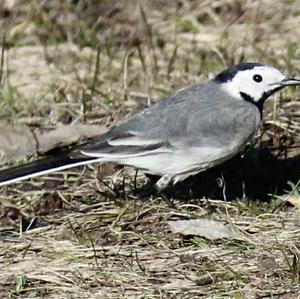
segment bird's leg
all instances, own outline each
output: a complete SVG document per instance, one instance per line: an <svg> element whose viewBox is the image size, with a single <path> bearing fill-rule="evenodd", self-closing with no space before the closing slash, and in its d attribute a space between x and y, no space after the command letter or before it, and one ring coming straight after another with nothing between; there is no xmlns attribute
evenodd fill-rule
<svg viewBox="0 0 300 299"><path fill-rule="evenodd" d="M167 175L164 175L156 182L155 187L158 193L160 193L169 186L172 181L174 176L170 174L165 174Z"/></svg>
<svg viewBox="0 0 300 299"><path fill-rule="evenodd" d="M177 209L176 208L176 206L174 204L163 191L164 190L172 183L174 176L170 174L167 174L163 176L156 182L155 187L155 188L157 192L163 199L168 205L169 207Z"/></svg>
<svg viewBox="0 0 300 299"><path fill-rule="evenodd" d="M173 201L173 197L171 200L165 193L161 192L159 194L169 207L173 209L177 209L177 208Z"/></svg>

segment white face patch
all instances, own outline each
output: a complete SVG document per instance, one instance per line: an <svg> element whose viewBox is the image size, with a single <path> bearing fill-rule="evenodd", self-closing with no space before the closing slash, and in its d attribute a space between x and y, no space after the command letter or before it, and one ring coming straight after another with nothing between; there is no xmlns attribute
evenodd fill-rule
<svg viewBox="0 0 300 299"><path fill-rule="evenodd" d="M222 87L232 96L236 98L241 99L241 92L251 97L253 101L257 102L262 99L263 95L270 93L274 90L279 87L278 83L284 79L285 77L280 71L273 67L269 66L255 66L254 68L245 70L238 71L232 80L222 83Z"/></svg>

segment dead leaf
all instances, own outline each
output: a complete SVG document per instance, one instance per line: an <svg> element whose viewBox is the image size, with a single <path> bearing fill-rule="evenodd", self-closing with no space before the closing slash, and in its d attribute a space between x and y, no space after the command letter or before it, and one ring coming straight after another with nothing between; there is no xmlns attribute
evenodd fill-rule
<svg viewBox="0 0 300 299"><path fill-rule="evenodd" d="M12 160L17 160L22 159L29 154L36 154L36 141L31 131L27 126L18 124L12 124L5 122L0 122L0 158L1 162L6 162Z"/></svg>
<svg viewBox="0 0 300 299"><path fill-rule="evenodd" d="M170 282L163 285L162 284L162 289L165 290L177 290L181 288L187 288L193 286L195 286L195 283L193 281L186 279L175 279Z"/></svg>
<svg viewBox="0 0 300 299"><path fill-rule="evenodd" d="M295 207L295 208L300 209L300 196L296 194L294 195L292 195L288 196L288 197L287 201Z"/></svg>
<svg viewBox="0 0 300 299"><path fill-rule="evenodd" d="M295 208L300 209L300 190L299 188L300 180L296 185L289 181L288 183L292 188L292 190L290 194L288 195L286 200L295 207Z"/></svg>
<svg viewBox="0 0 300 299"><path fill-rule="evenodd" d="M38 142L38 148L37 150L39 154L43 154L57 147L61 147L76 143L77 142L84 138L90 138L102 135L107 131L106 127L102 126L94 125L72 124L74 125L60 125L55 129L49 132L41 134L36 134L36 138Z"/></svg>
<svg viewBox="0 0 300 299"><path fill-rule="evenodd" d="M11 160L15 160L24 159L27 155L43 154L55 148L66 146L79 142L83 139L99 136L107 131L106 127L102 126L77 124L71 125L60 125L54 130L42 134L40 133L33 134L29 128L25 125L20 124L16 125L10 124L6 122L0 122L0 145L0 162L7 162Z"/></svg>
<svg viewBox="0 0 300 299"><path fill-rule="evenodd" d="M225 224L219 221L212 220L203 218L199 219L191 220L168 221L169 228L174 233L179 233L183 235L195 235L203 237L209 240L225 239L248 240L248 238L238 229L231 225Z"/></svg>

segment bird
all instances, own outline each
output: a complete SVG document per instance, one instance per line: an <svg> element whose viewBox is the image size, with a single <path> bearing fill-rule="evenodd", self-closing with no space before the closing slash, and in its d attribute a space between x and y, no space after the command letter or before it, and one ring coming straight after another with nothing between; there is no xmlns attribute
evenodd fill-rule
<svg viewBox="0 0 300 299"><path fill-rule="evenodd" d="M271 95L287 86L300 85L300 79L286 77L276 68L272 66L254 62L244 62L232 66L218 74L213 78L202 83L192 85L178 91L130 117L111 129L106 133L64 152L0 171L0 186L6 185L52 172L64 170L73 167L98 162L114 162L121 165L131 166L148 174L160 177L155 185L157 192L162 192L167 188L192 176L222 163L234 156L242 153L246 146L253 138L261 122L264 103Z"/></svg>

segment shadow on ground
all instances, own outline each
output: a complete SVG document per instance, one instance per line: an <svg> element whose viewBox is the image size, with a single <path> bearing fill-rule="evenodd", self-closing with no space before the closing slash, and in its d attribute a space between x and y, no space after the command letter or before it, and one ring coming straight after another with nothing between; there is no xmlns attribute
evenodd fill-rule
<svg viewBox="0 0 300 299"><path fill-rule="evenodd" d="M208 170L177 184L165 192L169 198L187 199L204 197L214 199L225 199L229 200L246 197L254 199L267 200L273 195L281 195L292 189L288 182L296 184L300 177L300 155L290 158L280 158L274 157L268 149L253 149L245 153L243 157L236 157L212 169ZM156 178L151 178L152 187Z"/></svg>

